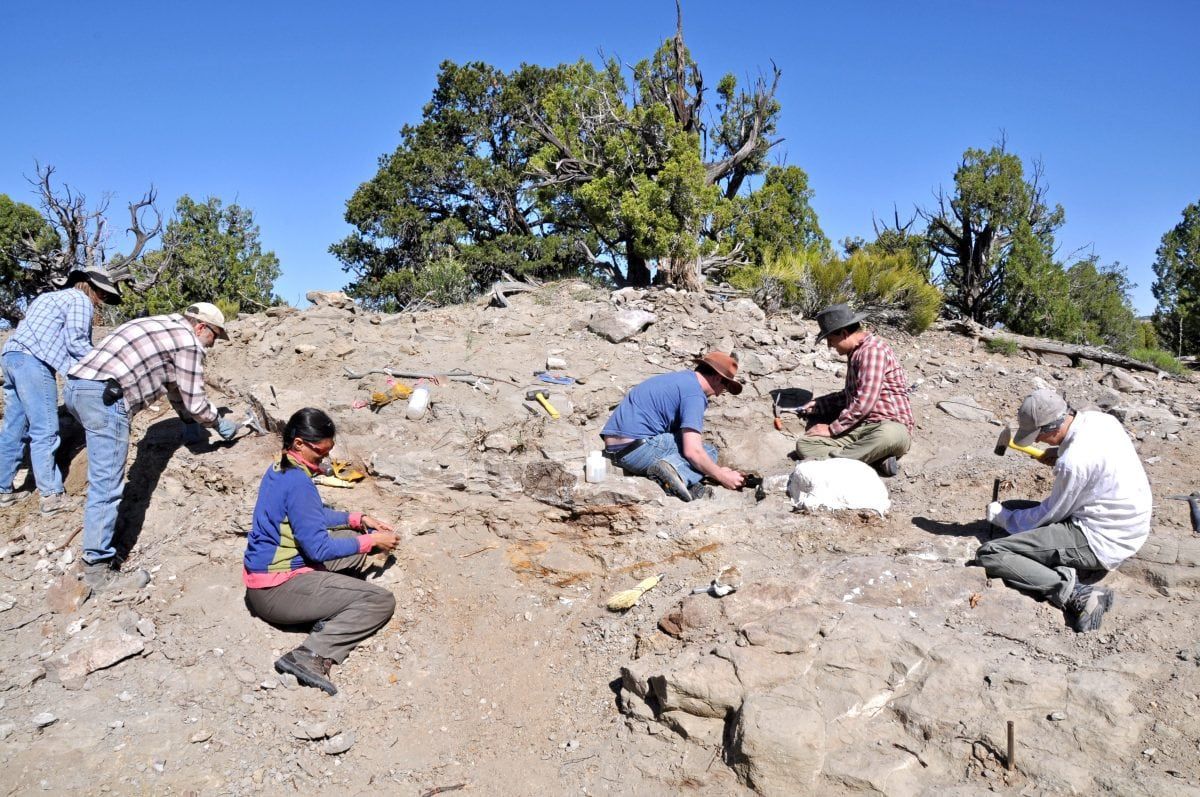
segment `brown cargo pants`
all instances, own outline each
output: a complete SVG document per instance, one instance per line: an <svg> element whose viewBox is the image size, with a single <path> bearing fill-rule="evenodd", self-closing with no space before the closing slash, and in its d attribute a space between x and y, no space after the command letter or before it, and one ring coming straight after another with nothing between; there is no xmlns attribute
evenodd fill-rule
<svg viewBox="0 0 1200 797"><path fill-rule="evenodd" d="M395 610L395 598L389 590L362 581L361 574L367 558L367 554L358 554L324 563L326 570L300 574L277 586L263 589L246 589L246 604L253 615L275 625L296 625L314 623L313 630L301 645L317 655L341 663L355 646L387 623ZM331 532L334 537L357 537L356 532L339 531Z"/></svg>

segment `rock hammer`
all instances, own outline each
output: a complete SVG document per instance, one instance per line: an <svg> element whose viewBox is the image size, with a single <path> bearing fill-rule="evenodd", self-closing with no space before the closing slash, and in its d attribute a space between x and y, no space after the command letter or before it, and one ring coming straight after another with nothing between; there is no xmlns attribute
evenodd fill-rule
<svg viewBox="0 0 1200 797"><path fill-rule="evenodd" d="M540 389L536 389L527 392L525 396L526 400L535 400L539 402L548 413L552 419L556 419L560 418L560 414L549 401L549 395L547 391Z"/></svg>
<svg viewBox="0 0 1200 797"><path fill-rule="evenodd" d="M1023 446L1013 442L1013 434L1010 427L1005 427L1001 432L996 442L994 453L998 456L1003 456L1006 452L1010 448L1024 453L1040 461L1046 452L1044 450L1029 446Z"/></svg>

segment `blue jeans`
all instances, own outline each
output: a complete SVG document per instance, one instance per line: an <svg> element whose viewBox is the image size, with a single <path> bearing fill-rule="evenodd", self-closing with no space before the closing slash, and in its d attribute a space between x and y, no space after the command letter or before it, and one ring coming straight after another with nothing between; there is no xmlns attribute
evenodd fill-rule
<svg viewBox="0 0 1200 797"><path fill-rule="evenodd" d="M25 441L29 441L31 465L38 490L44 497L64 492L62 476L55 462L55 455L60 445L58 411L58 391L54 370L39 359L26 353L11 351L0 356L0 364L5 374L3 427L0 431L0 492L12 492L15 475L23 456Z"/></svg>
<svg viewBox="0 0 1200 797"><path fill-rule="evenodd" d="M647 439L642 445L624 457L612 461L624 470L637 475L645 475L651 466L663 459L674 467L680 476L690 486L698 483L704 478L682 454L682 443L681 436L673 433L664 433ZM718 448L706 442L703 447L713 461L717 462Z"/></svg>
<svg viewBox="0 0 1200 797"><path fill-rule="evenodd" d="M124 400L120 399L110 405L104 404L103 395L106 385L100 381L68 379L64 397L67 408L86 430L89 484L84 512L83 559L88 565L113 559L116 553L113 543L119 505L123 491L125 464L129 446L130 424Z"/></svg>

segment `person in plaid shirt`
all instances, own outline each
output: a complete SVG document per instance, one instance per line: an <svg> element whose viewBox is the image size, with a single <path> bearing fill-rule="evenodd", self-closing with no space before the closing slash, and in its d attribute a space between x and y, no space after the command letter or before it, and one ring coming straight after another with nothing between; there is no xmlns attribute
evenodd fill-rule
<svg viewBox="0 0 1200 797"><path fill-rule="evenodd" d="M907 379L890 345L860 326L866 314L855 314L844 303L828 307L816 316L820 330L817 341L826 340L828 346L849 359L844 390L816 398L800 408L800 414L808 416L812 422L804 435L796 442L796 453L799 459L853 458L874 466L883 476L895 476L899 471L898 459L909 450L914 422L908 395Z"/></svg>
<svg viewBox="0 0 1200 797"><path fill-rule="evenodd" d="M68 508L61 474L55 462L55 455L60 445L56 373L65 377L69 368L92 349L93 316L101 303L118 304L121 297L119 288L104 273L93 270L74 270L66 277L64 289L41 294L30 303L23 319L6 342L0 355L0 368L4 375L4 410L3 427L0 431L0 507L12 506L18 499L13 482L24 453L24 440L29 439L31 468L40 497L40 513L49 516Z"/></svg>
<svg viewBox="0 0 1200 797"><path fill-rule="evenodd" d="M149 575L140 569L124 578L117 574L113 539L121 497L130 435L130 417L164 393L184 420L215 428L223 439L231 440L238 425L221 417L206 396L203 379L204 353L220 338L227 339L224 316L216 306L202 302L189 306L183 313L142 318L122 324L70 370L64 397L67 408L86 430L89 486L84 514L84 581L95 591L126 586L140 587L149 582Z"/></svg>

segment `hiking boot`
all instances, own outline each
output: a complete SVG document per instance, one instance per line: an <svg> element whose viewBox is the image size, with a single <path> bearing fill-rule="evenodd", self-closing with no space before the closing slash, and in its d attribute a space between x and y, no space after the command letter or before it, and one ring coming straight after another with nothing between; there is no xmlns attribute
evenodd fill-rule
<svg viewBox="0 0 1200 797"><path fill-rule="evenodd" d="M41 497L40 502L40 514L44 517L48 517L69 509L70 504L65 493L59 493Z"/></svg>
<svg viewBox="0 0 1200 797"><path fill-rule="evenodd" d="M13 492L4 492L0 494L0 508L6 508L14 505L19 501L19 496Z"/></svg>
<svg viewBox="0 0 1200 797"><path fill-rule="evenodd" d="M701 500L711 498L714 492L712 487L702 482L698 482L688 487L688 490L691 500Z"/></svg>
<svg viewBox="0 0 1200 797"><path fill-rule="evenodd" d="M648 469L646 475L655 481L667 492L689 503L693 498L686 483L671 464L664 460L659 460Z"/></svg>
<svg viewBox="0 0 1200 797"><path fill-rule="evenodd" d="M875 464L876 471L883 477L891 478L897 476L900 472L900 467L898 458L894 456L890 456L885 459L880 461Z"/></svg>
<svg viewBox="0 0 1200 797"><path fill-rule="evenodd" d="M1081 633L1098 630L1101 625L1102 617L1112 607L1115 595L1111 590L1089 585L1077 584L1067 601L1065 608L1070 625L1074 631Z"/></svg>
<svg viewBox="0 0 1200 797"><path fill-rule="evenodd" d="M83 563L82 579L95 593L108 592L115 592L125 590L137 590L145 587L151 580L150 574L144 570L139 569L127 572L122 572L112 567L109 560L92 563Z"/></svg>
<svg viewBox="0 0 1200 797"><path fill-rule="evenodd" d="M303 685L321 689L331 695L337 695L337 688L328 677L333 661L322 657L301 646L285 654L275 662L274 667L278 673L289 673L296 677L297 681Z"/></svg>

